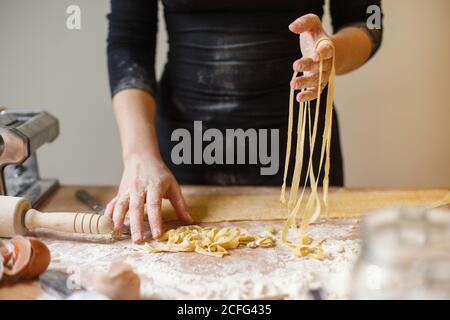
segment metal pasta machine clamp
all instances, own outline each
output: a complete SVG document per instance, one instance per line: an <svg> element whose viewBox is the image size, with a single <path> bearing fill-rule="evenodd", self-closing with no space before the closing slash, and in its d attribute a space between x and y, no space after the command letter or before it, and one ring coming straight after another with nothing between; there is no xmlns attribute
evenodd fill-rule
<svg viewBox="0 0 450 320"><path fill-rule="evenodd" d="M58 181L54 179L41 179L39 171L36 153L37 149L46 143L51 142L59 135L59 124L57 119L46 111L27 112L6 110L0 107L0 195L5 195L19 197L23 197L29 200L33 207L37 205L51 192L58 186Z"/></svg>

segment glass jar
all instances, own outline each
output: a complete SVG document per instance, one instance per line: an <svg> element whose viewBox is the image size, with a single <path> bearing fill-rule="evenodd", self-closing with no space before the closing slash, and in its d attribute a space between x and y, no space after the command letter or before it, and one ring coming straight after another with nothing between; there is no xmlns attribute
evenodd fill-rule
<svg viewBox="0 0 450 320"><path fill-rule="evenodd" d="M450 299L450 211L443 209L400 208L384 210L365 216L361 224L362 246L362 251L353 271L350 295L351 299Z"/></svg>

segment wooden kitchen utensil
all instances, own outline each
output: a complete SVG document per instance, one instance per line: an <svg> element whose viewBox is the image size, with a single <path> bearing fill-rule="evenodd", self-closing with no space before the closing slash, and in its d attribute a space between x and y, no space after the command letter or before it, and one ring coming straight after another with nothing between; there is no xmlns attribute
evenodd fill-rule
<svg viewBox="0 0 450 320"><path fill-rule="evenodd" d="M30 204L25 198L6 196L0 196L0 237L11 237L15 235L24 235L33 230L43 228L57 231L73 233L96 234L107 234L113 232L113 224L112 220L106 217L95 214L85 213L63 212L58 212L44 213L31 208Z"/></svg>

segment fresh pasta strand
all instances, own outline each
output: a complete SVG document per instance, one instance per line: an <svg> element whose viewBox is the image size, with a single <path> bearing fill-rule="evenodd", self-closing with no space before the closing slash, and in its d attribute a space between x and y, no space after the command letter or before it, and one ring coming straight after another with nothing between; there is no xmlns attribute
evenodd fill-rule
<svg viewBox="0 0 450 320"><path fill-rule="evenodd" d="M289 164L291 151L291 147L293 120L294 95L295 91L291 88L290 92L289 103L288 127L286 152L285 165L283 181L281 195L280 199L283 204L286 201L285 196L286 183L287 177ZM292 78L295 79L298 73L295 70Z"/></svg>
<svg viewBox="0 0 450 320"><path fill-rule="evenodd" d="M310 170L311 170L311 164L309 162L305 179L300 196L297 201L295 208L291 211L288 211L288 218L286 223L282 231L281 239L283 243L288 245L294 248L295 247L295 243L290 242L286 240L287 233L291 227L296 226L296 217L303 199L305 192ZM310 103L308 100L306 103L305 111L304 109L305 114L302 131L304 132L306 125L306 119L308 119L309 137L311 137L311 120L310 107ZM303 157L303 153L301 156Z"/></svg>
<svg viewBox="0 0 450 320"><path fill-rule="evenodd" d="M296 155L294 171L291 184L291 190L287 206L288 210L288 217L284 228L281 235L281 241L292 248L293 254L301 257L308 256L320 259L323 255L323 251L319 248L320 242L310 241L307 232L308 225L317 220L321 213L322 209L321 200L318 191L318 185L322 168L324 162L323 190L322 199L326 213L328 210L328 195L329 181L332 122L333 102L335 87L335 50L332 44L333 51L331 72L328 82L328 91L326 100L325 119L324 130L322 136L322 144L320 150L320 159L317 174L315 174L313 164L313 158L318 128L318 119L320 111L321 97L321 88L323 68L323 59L320 55L319 69L318 92L314 120L311 121L310 103L300 103L299 117L298 122ZM292 136L294 95L295 91L291 87L289 105L289 112L287 146L287 150L281 200L285 203L285 193L286 183L289 167L289 162L291 150ZM300 179L302 174L305 133L306 124L308 124L309 130L309 148L310 152L308 161L308 165L304 183L299 197L297 198ZM288 230L295 226L297 229L297 216L302 208L302 218L300 226L297 230L297 238L295 242L288 241L287 236ZM304 198L305 190L309 180L311 190L307 201L303 209L302 205ZM322 41L330 41L327 37L317 40L316 49ZM294 72L293 78L297 77L297 72ZM291 207L295 203L294 209Z"/></svg>
<svg viewBox="0 0 450 320"><path fill-rule="evenodd" d="M307 215L309 210L311 206L312 200L317 198L316 185L316 180L314 174L314 169L312 165L313 154L317 132L318 119L320 108L320 94L316 104L316 109L314 117L314 123L312 123L311 118L311 110L310 101L307 102L308 116L309 140L310 152L308 166L308 170L307 174L305 178L305 183L303 191L305 190L308 179L310 180L311 189L311 193L303 213L300 229L299 227L298 231L298 235L297 244L293 243L289 244L294 248L294 253L298 250L299 246L302 242L303 237L307 226L309 224L309 220ZM297 203L294 209L290 215L290 224L287 229L291 228L295 223L297 214L298 214L303 197L304 192L302 192L302 196L297 200ZM323 63L321 59L319 69L319 82L320 84L322 79ZM303 157L303 154L297 154L296 157ZM285 231L286 235L288 230L287 230Z"/></svg>
<svg viewBox="0 0 450 320"><path fill-rule="evenodd" d="M287 244L291 246L295 246L295 244L291 243L286 240L287 233L291 227L296 226L296 218L298 210L303 198L307 183L310 170L311 170L311 166L309 164L307 171L304 184L302 188L302 191L298 199L295 207L291 212L288 207L288 218L286 223L282 231L281 237L282 243ZM311 124L310 107L310 103L308 100L305 105L302 126L302 134L301 138L302 140L302 144L304 144L305 131L306 127L306 118L308 120L309 135L311 135ZM303 148L302 153L296 155L296 160L300 155L303 161ZM294 175L293 178L297 177L298 181L300 181L301 169L298 177ZM296 193L294 198L289 201L290 202L294 201L296 198Z"/></svg>
<svg viewBox="0 0 450 320"><path fill-rule="evenodd" d="M325 170L323 182L323 200L328 213L328 197L329 179L331 152L331 144L332 122L333 101L335 89L336 76L334 58L335 54L334 50L335 50L333 45L333 59L331 72L329 80L328 88L327 103L327 110L328 116L326 122L328 124L327 133L326 159L325 162Z"/></svg>
<svg viewBox="0 0 450 320"><path fill-rule="evenodd" d="M297 197L298 190L300 181L303 163L304 139L305 132L306 110L302 101L300 105L297 128L297 146L296 151L295 166L291 186L288 205L288 211L291 210L291 207Z"/></svg>

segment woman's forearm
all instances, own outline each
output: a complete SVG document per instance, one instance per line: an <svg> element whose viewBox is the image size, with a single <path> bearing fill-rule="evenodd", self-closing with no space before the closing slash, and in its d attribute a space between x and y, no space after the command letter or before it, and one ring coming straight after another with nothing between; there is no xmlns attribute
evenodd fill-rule
<svg viewBox="0 0 450 320"><path fill-rule="evenodd" d="M372 42L368 34L359 28L352 27L348 27L342 29L335 34L331 36L335 47L335 58L336 74L344 74L353 71L365 63L370 56L372 49Z"/></svg>
<svg viewBox="0 0 450 320"><path fill-rule="evenodd" d="M154 98L145 91L133 89L127 89L116 94L113 99L113 106L114 112L118 126L122 147L122 153L125 164L129 158L136 156L143 157L160 158L160 153L154 124L155 120L156 104Z"/></svg>

